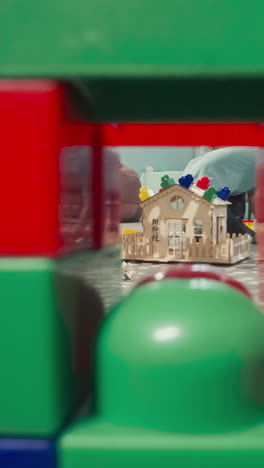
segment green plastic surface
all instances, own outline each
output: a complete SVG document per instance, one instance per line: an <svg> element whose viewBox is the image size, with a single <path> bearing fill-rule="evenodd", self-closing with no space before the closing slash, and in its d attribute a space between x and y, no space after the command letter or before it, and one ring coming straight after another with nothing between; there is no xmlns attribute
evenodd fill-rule
<svg viewBox="0 0 264 468"><path fill-rule="evenodd" d="M85 0L47 0L43 3L32 0L9 0L0 4L0 64L1 76L19 75L65 77L73 76L100 77L177 77L215 75L232 75L263 76L264 70L263 51L264 47L263 24L264 6L262 0L231 2L227 0L192 0L191 4L182 0L168 0L162 3L156 3L151 0L135 0L131 3L120 0L89 2Z"/></svg>
<svg viewBox="0 0 264 468"><path fill-rule="evenodd" d="M0 334L1 375L0 392L0 435L22 436L29 435L40 437L54 435L88 392L91 363L91 344L95 329L102 316L102 305L95 293L85 285L79 278L61 273L56 262L48 259L7 258L0 260L0 295L1 299Z"/></svg>
<svg viewBox="0 0 264 468"><path fill-rule="evenodd" d="M158 467L162 464L167 467L183 466L187 468L222 467L226 464L230 467L261 467L264 461L264 399L263 395L264 317L254 304L245 296L228 285L207 279L178 280L169 279L146 284L137 289L113 310L103 324L97 342L95 384L95 406L92 418L67 430L59 442L60 468L85 468L92 465L101 468L107 465L115 467L150 466Z"/></svg>
<svg viewBox="0 0 264 468"><path fill-rule="evenodd" d="M175 434L148 430L140 428L135 428L105 424L90 423L86 422L81 424L64 437L60 445L59 454L59 468L125 468L145 468L149 466L155 468L173 468L177 467L184 468L263 468L264 452L264 425L241 433L197 436Z"/></svg>
<svg viewBox="0 0 264 468"><path fill-rule="evenodd" d="M76 90L86 101L86 115L98 121L211 120L264 120L264 46L263 23L264 5L262 0L247 1L213 0L171 0L156 3L149 0L136 0L132 2L100 0L93 2L85 0L47 0L39 3L34 0L9 0L0 3L0 78L18 77L22 78L39 77L72 80Z"/></svg>

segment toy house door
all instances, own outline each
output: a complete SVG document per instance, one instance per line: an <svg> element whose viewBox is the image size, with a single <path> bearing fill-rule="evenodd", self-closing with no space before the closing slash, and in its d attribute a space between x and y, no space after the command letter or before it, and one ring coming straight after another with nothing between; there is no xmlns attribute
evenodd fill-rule
<svg viewBox="0 0 264 468"><path fill-rule="evenodd" d="M217 244L224 240L225 236L225 217L223 216L217 216L216 221L216 242Z"/></svg>
<svg viewBox="0 0 264 468"><path fill-rule="evenodd" d="M167 234L168 244L167 255L170 260L176 259L180 260L185 257L186 245L186 226L187 220L181 219L167 219Z"/></svg>

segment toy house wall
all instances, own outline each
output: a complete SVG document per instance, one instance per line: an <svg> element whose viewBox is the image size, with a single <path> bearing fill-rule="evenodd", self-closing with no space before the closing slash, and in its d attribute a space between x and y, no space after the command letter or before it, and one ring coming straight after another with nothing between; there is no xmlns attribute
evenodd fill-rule
<svg viewBox="0 0 264 468"><path fill-rule="evenodd" d="M172 220L180 220L182 219L186 221L186 237L192 241L195 235L194 232L194 221L201 221L202 225L202 236L204 240L211 237L212 225L212 220L213 206L206 202L196 195L180 187L177 190L173 189L168 189L168 193L155 202L145 206L143 216L143 223L144 233L147 238L152 239L153 230L152 229L152 222L155 218L159 220L159 240L157 241L153 240L153 258L166 257L168 249L168 223ZM184 204L183 209L177 210L171 207L171 200L176 196L182 197Z"/></svg>

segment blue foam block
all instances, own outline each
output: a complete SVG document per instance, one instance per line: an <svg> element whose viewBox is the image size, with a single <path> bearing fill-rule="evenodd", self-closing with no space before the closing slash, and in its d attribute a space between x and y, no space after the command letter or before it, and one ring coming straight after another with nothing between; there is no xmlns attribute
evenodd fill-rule
<svg viewBox="0 0 264 468"><path fill-rule="evenodd" d="M56 449L55 442L50 440L36 439L16 439L6 438L4 439L0 439L0 468L56 468Z"/></svg>

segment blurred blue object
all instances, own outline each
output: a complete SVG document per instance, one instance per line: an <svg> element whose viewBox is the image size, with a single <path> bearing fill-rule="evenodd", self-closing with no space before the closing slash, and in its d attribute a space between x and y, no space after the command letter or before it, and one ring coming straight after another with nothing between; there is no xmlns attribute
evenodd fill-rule
<svg viewBox="0 0 264 468"><path fill-rule="evenodd" d="M5 438L0 440L0 468L56 468L56 449L54 441L41 439L17 439Z"/></svg>

